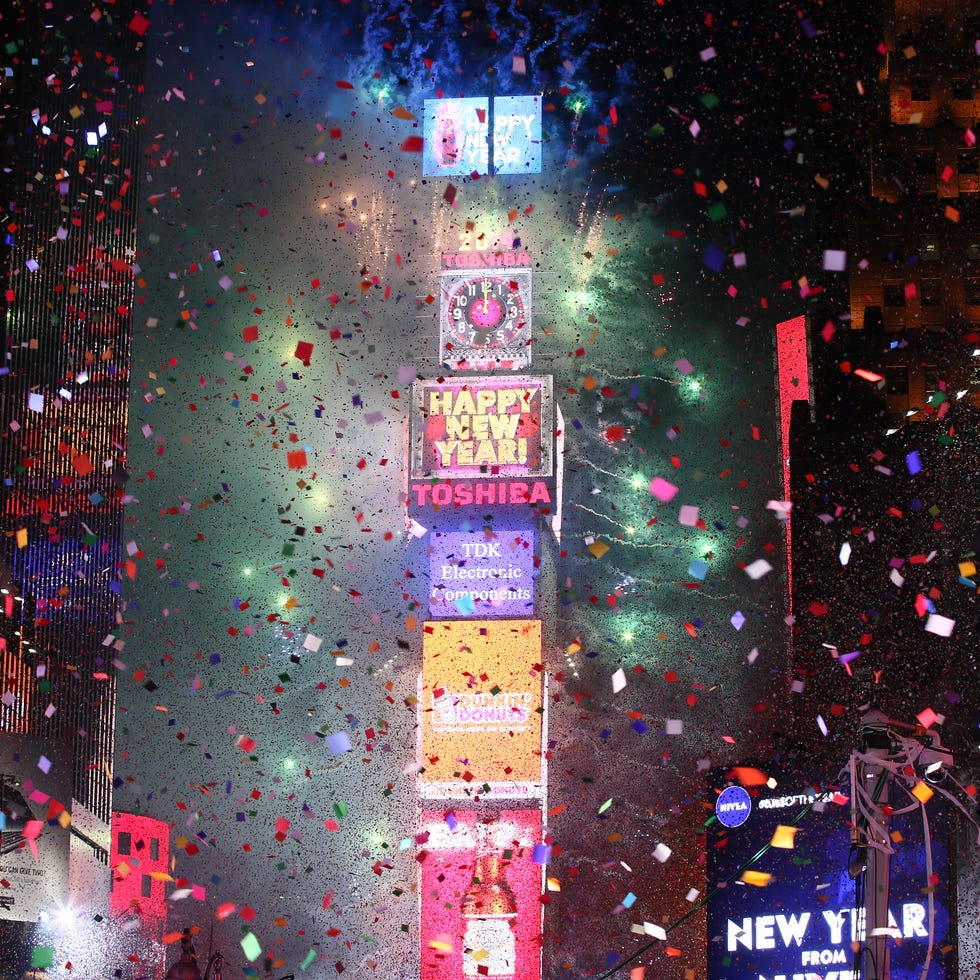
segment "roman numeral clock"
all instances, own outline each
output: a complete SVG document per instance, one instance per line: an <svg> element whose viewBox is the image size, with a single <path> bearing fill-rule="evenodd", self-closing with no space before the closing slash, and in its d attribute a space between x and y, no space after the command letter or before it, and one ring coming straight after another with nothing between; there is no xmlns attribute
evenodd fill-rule
<svg viewBox="0 0 980 980"><path fill-rule="evenodd" d="M443 254L440 278L440 361L446 368L460 370L518 370L529 366L531 361L531 262L527 252L508 251L504 252L468 252Z"/></svg>

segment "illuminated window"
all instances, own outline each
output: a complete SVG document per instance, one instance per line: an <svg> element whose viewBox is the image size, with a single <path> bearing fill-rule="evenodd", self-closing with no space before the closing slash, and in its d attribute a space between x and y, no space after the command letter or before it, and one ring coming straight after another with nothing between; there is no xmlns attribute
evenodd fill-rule
<svg viewBox="0 0 980 980"><path fill-rule="evenodd" d="M117 837L117 846L118 854L123 855L130 855L132 850L131 835L129 832L120 832Z"/></svg>
<svg viewBox="0 0 980 980"><path fill-rule="evenodd" d="M978 155L976 149L972 148L958 150L957 155L957 164L959 175L965 175L978 176Z"/></svg>
<svg viewBox="0 0 980 980"><path fill-rule="evenodd" d="M907 396L909 392L909 379L907 366L903 365L885 367L886 387L886 391L888 395L897 396Z"/></svg>
<svg viewBox="0 0 980 980"><path fill-rule="evenodd" d="M924 76L914 76L909 79L909 87L912 101L930 101L930 85L929 78Z"/></svg>
<svg viewBox="0 0 980 980"><path fill-rule="evenodd" d="M915 157L916 173L921 176L935 176L936 172L936 156L934 147L921 147L916 149Z"/></svg>
<svg viewBox="0 0 980 980"><path fill-rule="evenodd" d="M882 257L885 261L893 263L903 261L904 257L904 249L901 237L897 235L885 235L881 237L882 251Z"/></svg>
<svg viewBox="0 0 980 980"><path fill-rule="evenodd" d="M941 256L939 237L935 235L923 235L920 241L920 256L923 261L938 261Z"/></svg>
<svg viewBox="0 0 980 980"><path fill-rule="evenodd" d="M972 79L963 77L957 77L952 80L952 96L954 100L963 101L972 101L974 98L974 85Z"/></svg>
<svg viewBox="0 0 980 980"><path fill-rule="evenodd" d="M965 294L965 301L967 305L974 306L980 306L980 278L976 277L969 277L964 280Z"/></svg>
<svg viewBox="0 0 980 980"><path fill-rule="evenodd" d="M887 307L905 307L905 287L903 281L892 280L884 282L884 305Z"/></svg>
<svg viewBox="0 0 980 980"><path fill-rule="evenodd" d="M924 306L932 307L943 306L942 279L921 279L920 290L921 304Z"/></svg>

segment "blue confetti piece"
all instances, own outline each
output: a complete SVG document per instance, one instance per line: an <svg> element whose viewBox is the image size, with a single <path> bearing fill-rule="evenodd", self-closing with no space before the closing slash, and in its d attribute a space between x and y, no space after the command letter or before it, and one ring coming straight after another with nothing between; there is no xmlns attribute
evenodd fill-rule
<svg viewBox="0 0 980 980"><path fill-rule="evenodd" d="M704 249L702 261L708 268L717 273L721 272L726 262L726 253L716 246L709 244Z"/></svg>

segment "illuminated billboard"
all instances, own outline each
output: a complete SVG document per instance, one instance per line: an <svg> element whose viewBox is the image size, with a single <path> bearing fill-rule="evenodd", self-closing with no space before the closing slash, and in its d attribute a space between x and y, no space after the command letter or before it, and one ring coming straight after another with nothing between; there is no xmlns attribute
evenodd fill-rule
<svg viewBox="0 0 980 980"><path fill-rule="evenodd" d="M477 174L487 174L489 164L489 100L484 97L429 100L424 101L424 139L423 174L429 176L442 175L447 176Z"/></svg>
<svg viewBox="0 0 980 980"><path fill-rule="evenodd" d="M849 868L857 856L851 847L849 805L837 805L831 791L820 796L813 810L803 812L815 797L801 777L782 778L773 790L766 785L750 787L751 811L742 824L728 828L715 821L709 828L707 844L709 886L713 889L727 882L707 903L708 980L807 980L816 975L828 980L850 980L857 977L855 951L864 946L864 902L855 894L859 881L850 877ZM896 847L890 863L890 980L952 980L956 972L950 955L948 817L936 798L927 805L932 866L927 866L922 816L918 806L896 805L889 827ZM780 843L752 862L760 850L774 840ZM861 977L869 965L863 960Z"/></svg>
<svg viewBox="0 0 980 980"><path fill-rule="evenodd" d="M483 620L427 621L423 631L423 665L421 681L420 780L422 797L463 798L534 798L542 792L543 672L541 661L541 622L533 619L509 620Z"/></svg>
<svg viewBox="0 0 980 980"><path fill-rule="evenodd" d="M429 536L429 565L430 573L429 612L434 618L457 617L518 617L534 614L535 539L533 530L494 533L486 529L478 532L436 531Z"/></svg>
<svg viewBox="0 0 980 980"><path fill-rule="evenodd" d="M515 370L527 368L531 361L531 258L525 250L473 251L443 254L440 281L440 361L445 366L461 370Z"/></svg>
<svg viewBox="0 0 980 980"><path fill-rule="evenodd" d="M65 742L3 733L0 737L0 808L4 817L0 837L0 919L28 922L37 922L43 910L52 911L67 905L69 881L71 783L72 763L71 750Z"/></svg>
<svg viewBox="0 0 980 980"><path fill-rule="evenodd" d="M410 474L413 479L436 478L528 477L549 476L552 471L553 406L551 377L512 376L418 381L413 386L412 442Z"/></svg>
<svg viewBox="0 0 980 980"><path fill-rule="evenodd" d="M541 101L540 96L498 96L493 99L493 169L495 173L502 174L539 173L542 167Z"/></svg>
<svg viewBox="0 0 980 980"><path fill-rule="evenodd" d="M422 980L464 980L471 977L491 977L500 980L536 980L540 975L542 905L540 899L544 864L535 862L535 848L542 839L541 810L504 810L490 815L473 811L424 811L421 830L421 976Z"/></svg>
<svg viewBox="0 0 980 980"><path fill-rule="evenodd" d="M497 96L491 100L486 97L478 97L424 100L424 133L423 174L427 176L462 176L469 175L537 173L541 171L542 155L541 100L539 96Z"/></svg>

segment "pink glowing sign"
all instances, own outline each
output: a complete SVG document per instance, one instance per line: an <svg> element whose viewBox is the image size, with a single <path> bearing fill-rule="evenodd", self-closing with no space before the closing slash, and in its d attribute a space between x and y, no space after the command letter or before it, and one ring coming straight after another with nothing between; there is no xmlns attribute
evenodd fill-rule
<svg viewBox="0 0 980 980"><path fill-rule="evenodd" d="M482 976L502 980L537 980L540 976L541 893L544 865L535 862L540 847L542 828L539 808L488 813L472 811L424 811L420 837L426 857L421 862L421 980L465 980Z"/></svg>

